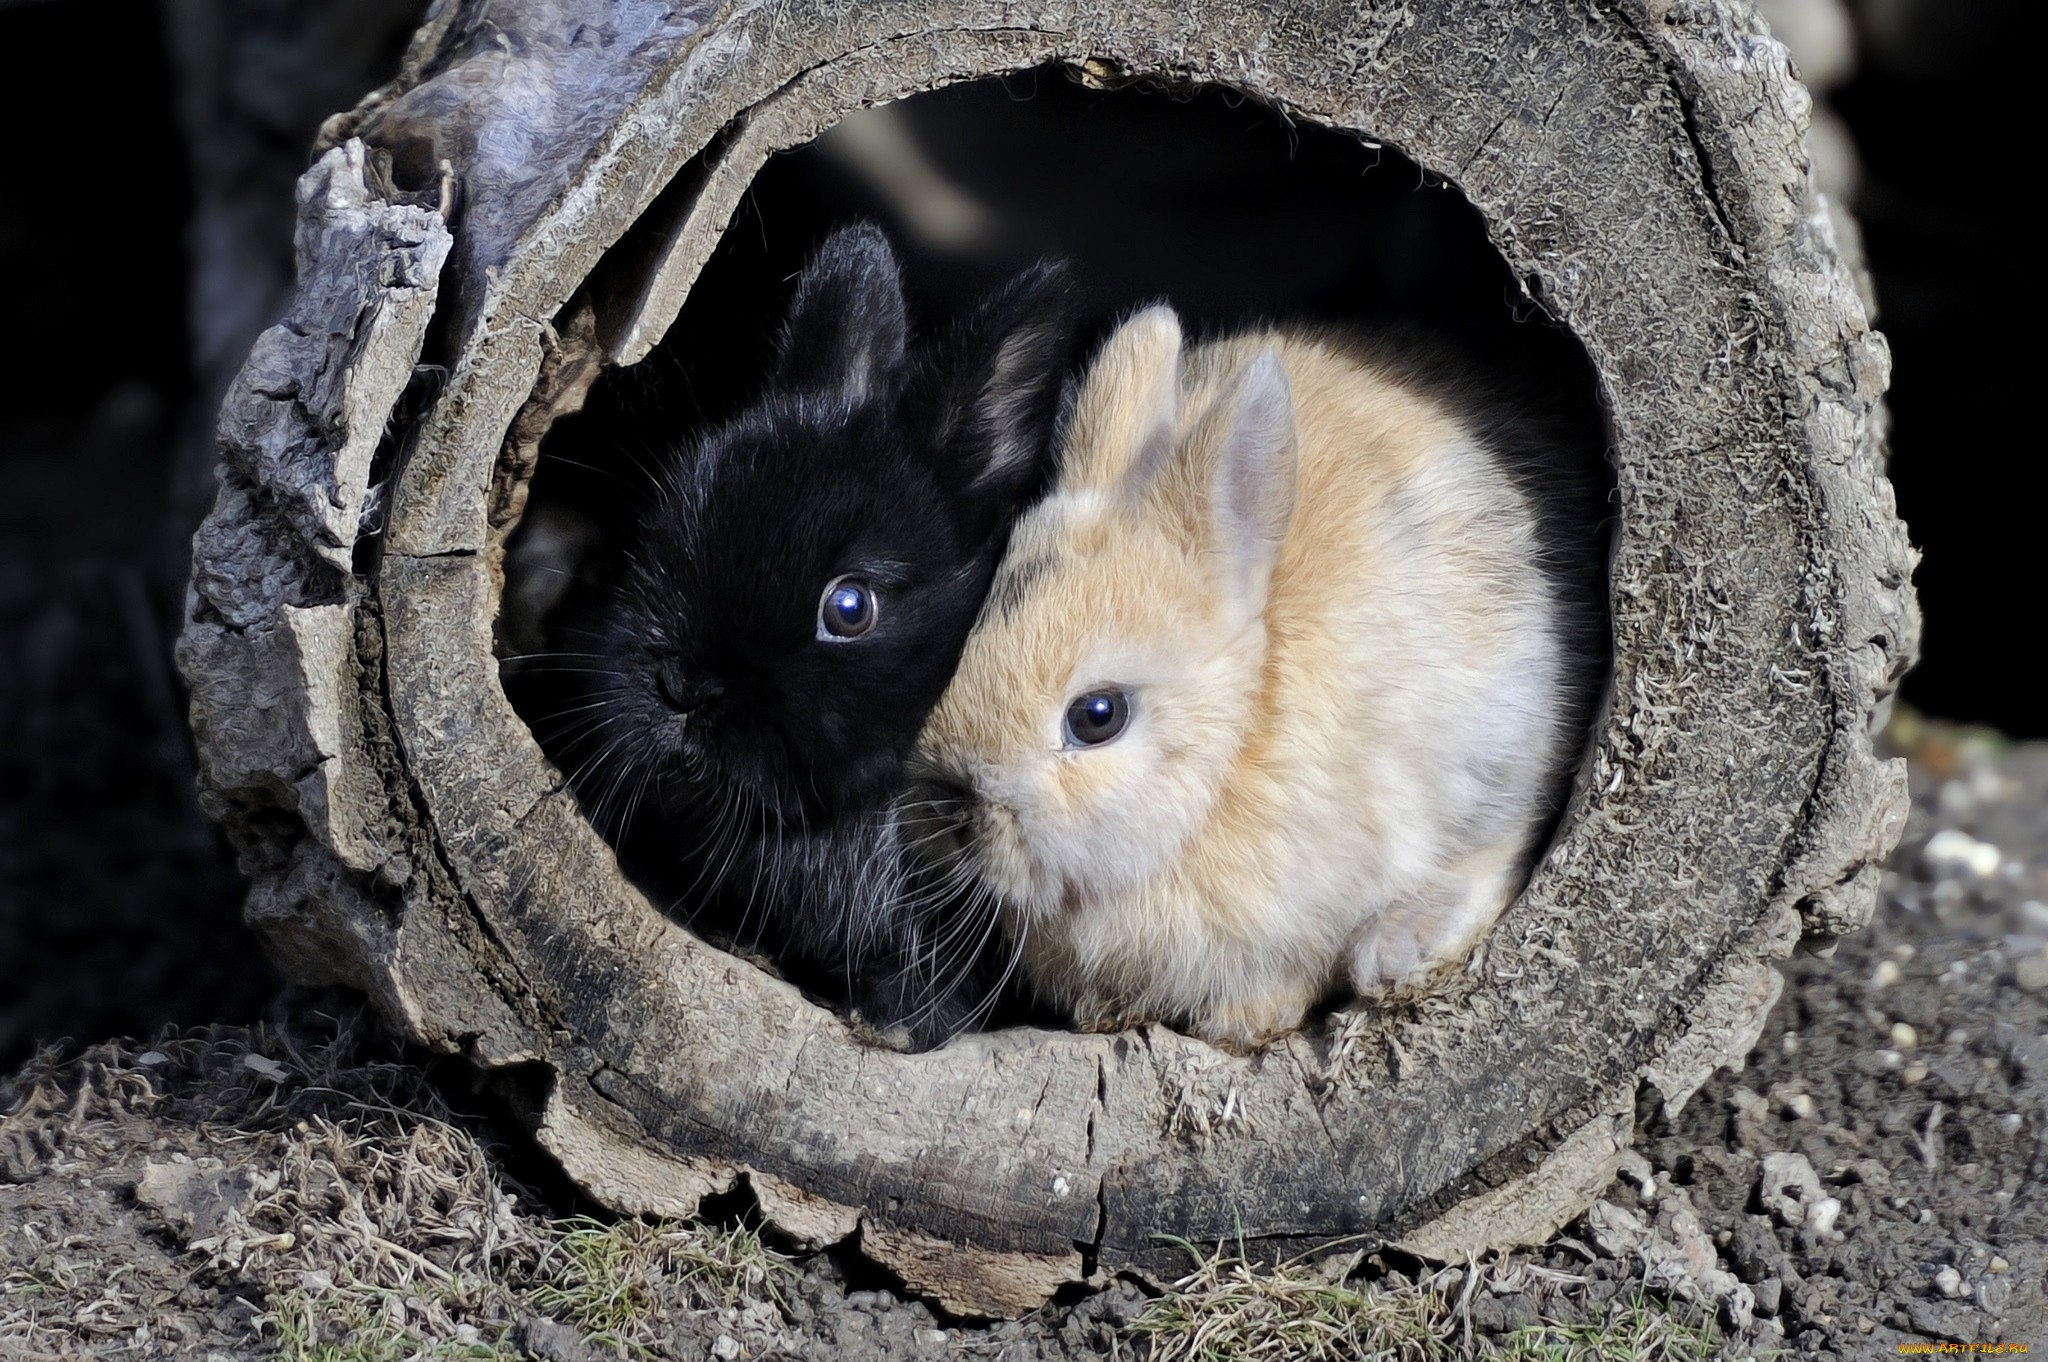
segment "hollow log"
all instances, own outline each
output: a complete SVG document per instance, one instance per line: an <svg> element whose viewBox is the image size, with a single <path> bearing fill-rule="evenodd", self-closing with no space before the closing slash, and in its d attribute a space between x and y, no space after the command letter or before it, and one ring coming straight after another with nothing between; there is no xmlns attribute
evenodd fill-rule
<svg viewBox="0 0 2048 1362"><path fill-rule="evenodd" d="M454 0L434 7L396 82L330 122L299 192L298 287L289 317L257 342L220 415L219 499L198 536L182 645L207 809L227 824L254 885L246 912L290 978L360 988L411 1038L499 1075L570 1178L620 1212L681 1214L744 1185L769 1223L802 1244L847 1240L949 1311L990 1316L1027 1310L1065 1283L1174 1264L1170 1235L1282 1254L1352 1236L1443 1257L1549 1234L1609 1181L1644 1094L1675 1108L1719 1065L1741 1062L1779 991L1775 958L1862 925L1907 808L1903 765L1873 755L1876 716L1917 647L1910 551L1881 468L1887 352L1841 262L1800 146L1808 103L1784 52L1734 0L1465 0L1424 8L1316 0L885 0L794 6L755 0ZM1161 1026L1097 1035L1014 1027L911 1055L867 1045L842 1017L669 921L633 886L504 696L492 650L505 538L519 518L541 436L606 366L635 362L664 334L764 160L864 106L975 77L1057 63L1097 82L1215 83L1405 154L1469 198L1530 300L1584 345L1609 413L1620 510L1610 581L1615 674L1574 800L1527 890L1451 988L1411 1008L1349 1011L1250 1056L1227 1055Z"/></svg>

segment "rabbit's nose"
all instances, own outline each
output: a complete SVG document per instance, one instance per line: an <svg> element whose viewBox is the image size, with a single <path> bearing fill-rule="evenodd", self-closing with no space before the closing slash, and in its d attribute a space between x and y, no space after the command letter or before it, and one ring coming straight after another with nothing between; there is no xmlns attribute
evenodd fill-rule
<svg viewBox="0 0 2048 1362"><path fill-rule="evenodd" d="M702 708L725 693L723 685L715 679L690 675L678 663L668 663L656 672L656 688L664 704L681 714L688 714Z"/></svg>

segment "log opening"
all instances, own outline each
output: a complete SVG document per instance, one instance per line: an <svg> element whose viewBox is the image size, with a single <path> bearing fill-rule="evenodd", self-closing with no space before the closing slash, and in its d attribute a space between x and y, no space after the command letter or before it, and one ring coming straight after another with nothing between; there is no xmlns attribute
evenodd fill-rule
<svg viewBox="0 0 2048 1362"><path fill-rule="evenodd" d="M765 379L795 277L826 232L851 220L882 223L902 255L913 326L933 333L1038 259L1057 256L1075 271L1091 337L1140 305L1167 298L1196 331L1220 332L1277 321L1323 324L1429 347L1512 388L1563 431L1570 462L1545 470L1551 486L1583 489L1573 505L1554 507L1587 544L1612 537L1612 473L1597 374L1569 331L1552 320L1491 245L1483 218L1453 187L1388 146L1296 120L1238 90L1134 81L1107 90L1071 68L1046 67L953 85L850 115L817 140L774 154L749 184L665 336L642 332L648 352L637 364L605 366L578 410L541 434L529 484L520 484L533 431L525 431L518 467L500 469L523 513L508 542L498 633L502 682L560 770L586 769L589 696L578 676L599 602L616 576L661 458L749 403ZM723 141L691 161L593 273L585 295L632 294L656 261L648 243L675 233L681 204L700 192ZM635 883L679 921L703 931L697 886L646 878L623 846ZM658 861L673 841L665 831L649 837ZM1604 613L1597 671L1608 669ZM617 828L584 806L615 845Z"/></svg>

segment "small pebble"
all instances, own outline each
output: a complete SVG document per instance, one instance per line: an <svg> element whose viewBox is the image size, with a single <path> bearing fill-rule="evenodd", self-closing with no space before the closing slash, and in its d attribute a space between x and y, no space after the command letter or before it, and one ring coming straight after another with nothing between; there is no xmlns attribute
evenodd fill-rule
<svg viewBox="0 0 2048 1362"><path fill-rule="evenodd" d="M288 1071L281 1065L268 1057L253 1053L247 1053L241 1056L242 1066L271 1082L284 1082L288 1077Z"/></svg>
<svg viewBox="0 0 2048 1362"><path fill-rule="evenodd" d="M1784 1102L1784 1109L1787 1115L1794 1119L1811 1119L1815 1113L1816 1105L1811 1095L1799 1093L1791 1096Z"/></svg>
<svg viewBox="0 0 2048 1362"><path fill-rule="evenodd" d="M2014 978L2018 988L2030 993L2048 990L2048 950L2017 960L2014 965Z"/></svg>
<svg viewBox="0 0 2048 1362"><path fill-rule="evenodd" d="M1926 1064L1917 1061L1907 1065L1899 1077L1902 1085L1910 1087L1915 1086L1925 1081L1931 1072Z"/></svg>
<svg viewBox="0 0 2048 1362"><path fill-rule="evenodd" d="M1808 1210L1806 1221L1819 1235L1826 1236L1832 1234L1836 1222L1843 1208L1842 1201L1833 1197L1827 1197L1817 1202Z"/></svg>
<svg viewBox="0 0 2048 1362"><path fill-rule="evenodd" d="M1960 1047L1966 1045L1970 1039L1969 1034L1965 1029L1958 1027L1953 1027L1944 1034L1944 1043L1949 1046Z"/></svg>
<svg viewBox="0 0 2048 1362"><path fill-rule="evenodd" d="M1923 1226L1932 1225L1935 1221L1935 1215L1931 1208L1921 1207L1916 1217L1916 1223Z"/></svg>
<svg viewBox="0 0 2048 1362"><path fill-rule="evenodd" d="M1893 959L1902 964L1912 961L1917 953L1917 949L1913 944L1902 942L1892 947L1890 953Z"/></svg>
<svg viewBox="0 0 2048 1362"><path fill-rule="evenodd" d="M1996 1274L2004 1273L2009 1270L2010 1264L2003 1256L1993 1254L1987 1266L1987 1271Z"/></svg>
<svg viewBox="0 0 2048 1362"><path fill-rule="evenodd" d="M1968 778L1971 793L1978 802L2003 802L2017 793L2017 783L2004 775L1992 765L1978 765L1969 771Z"/></svg>
<svg viewBox="0 0 2048 1362"><path fill-rule="evenodd" d="M1932 836L1921 853L1923 863L1938 874L1946 872L1964 872L1980 878L1988 878L1996 873L2003 858L1999 848L1956 829L1945 829Z"/></svg>
<svg viewBox="0 0 2048 1362"><path fill-rule="evenodd" d="M1880 1062L1886 1070L1897 1070L1903 1065L1903 1056L1898 1050L1886 1048L1877 1052Z"/></svg>
<svg viewBox="0 0 2048 1362"><path fill-rule="evenodd" d="M1999 1119L1999 1127L2003 1133L2009 1136L2018 1134L2024 1124L2024 1117L2017 1112L2003 1114Z"/></svg>
<svg viewBox="0 0 2048 1362"><path fill-rule="evenodd" d="M1789 1031L1781 1038L1781 1053L1787 1056L1799 1054L1801 1042L1798 1033Z"/></svg>
<svg viewBox="0 0 2048 1362"><path fill-rule="evenodd" d="M2048 933L2048 903L2030 899L2019 903L2017 911L2021 922L2030 929L2037 929Z"/></svg>
<svg viewBox="0 0 2048 1362"><path fill-rule="evenodd" d="M1878 988L1887 988L1899 982L1902 972L1898 963L1889 959L1878 962L1871 979L1872 985Z"/></svg>
<svg viewBox="0 0 2048 1362"><path fill-rule="evenodd" d="M1935 1275L1934 1284L1943 1294L1950 1297L1960 1296L1962 1289L1962 1280L1959 1272L1953 1266L1945 1266Z"/></svg>
<svg viewBox="0 0 2048 1362"><path fill-rule="evenodd" d="M1893 1022L1888 1033L1893 1046L1903 1051L1911 1049L1917 1045L1918 1035L1914 1027L1904 1022Z"/></svg>

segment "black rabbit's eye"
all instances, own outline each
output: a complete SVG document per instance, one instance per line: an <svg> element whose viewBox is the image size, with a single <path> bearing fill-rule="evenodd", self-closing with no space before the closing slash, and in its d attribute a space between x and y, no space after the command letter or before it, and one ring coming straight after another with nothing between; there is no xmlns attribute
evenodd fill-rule
<svg viewBox="0 0 2048 1362"><path fill-rule="evenodd" d="M1065 739L1069 747L1101 745L1114 739L1124 731L1130 716L1130 698L1122 688L1106 687L1088 692L1074 699L1067 708L1065 719Z"/></svg>
<svg viewBox="0 0 2048 1362"><path fill-rule="evenodd" d="M861 637L872 630L877 620L879 602L875 591L865 579L852 575L845 575L833 580L826 588L819 605L817 638L827 641L845 641Z"/></svg>

